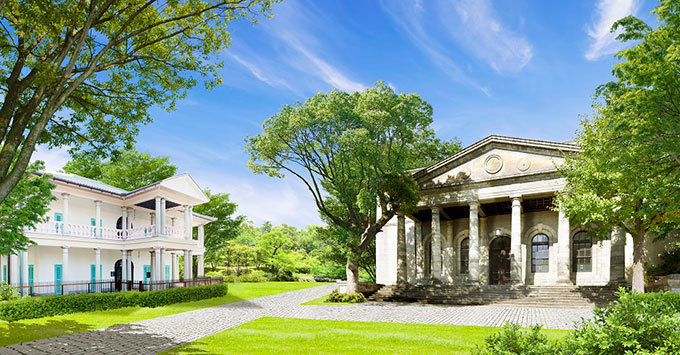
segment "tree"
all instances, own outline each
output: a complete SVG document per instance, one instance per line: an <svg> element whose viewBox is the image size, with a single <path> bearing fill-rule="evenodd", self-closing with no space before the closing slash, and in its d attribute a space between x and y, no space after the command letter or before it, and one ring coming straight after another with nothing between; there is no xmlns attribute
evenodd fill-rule
<svg viewBox="0 0 680 355"><path fill-rule="evenodd" d="M0 205L0 254L15 254L19 251L25 250L27 245L35 243L25 236L24 229L29 228L35 228L35 224L46 222L49 218L45 216L49 209L49 203L56 199L52 194L52 189L56 186L49 181L50 176L46 174L38 175L34 173L44 171L44 164L38 160L30 165L17 185Z"/></svg>
<svg viewBox="0 0 680 355"><path fill-rule="evenodd" d="M72 159L61 169L65 172L74 174L93 179L130 191L170 177L176 174L177 167L169 163L169 157L163 156L152 157L149 153L144 153L140 152L135 149L126 149L111 160L103 161L92 154L84 153L76 153L72 155Z"/></svg>
<svg viewBox="0 0 680 355"><path fill-rule="evenodd" d="M380 82L362 92L349 93L333 90L328 93L320 93L302 103L284 106L277 114L264 122L262 134L249 138L246 148L250 155L249 167L256 173L263 173L273 177L282 177L288 173L302 180L310 192L322 217L344 232L339 237L346 236L348 293L355 292L358 275L356 261L371 244L379 231L398 212L407 213L414 209L419 198L418 187L408 170L424 164L423 155L433 154L439 158L444 150L458 147L457 142L440 149L431 145L441 145L430 126L432 122L432 107L416 94L396 93L388 86Z"/></svg>
<svg viewBox="0 0 680 355"><path fill-rule="evenodd" d="M46 144L51 147L68 145L75 149L91 145L102 156L122 145L131 146L140 125L150 122L149 108L156 105L169 110L174 108L177 100L185 97L188 89L196 85L200 77L208 89L220 83L219 71L222 65L213 57L231 44L227 25L239 18L255 21L260 14L269 15L274 0L223 0L170 1L140 0L43 1L8 0L0 2L0 24L4 35L0 37L0 88L2 95L0 117L0 203L6 198L22 178L37 144Z"/></svg>
<svg viewBox="0 0 680 355"><path fill-rule="evenodd" d="M594 237L605 238L613 228L621 228L631 235L633 240L633 263L632 286L636 291L644 292L645 240L677 236L677 229L680 222L680 100L680 68L678 64L680 39L680 0L664 1L653 11L658 17L660 24L655 30L637 18L627 17L616 22L612 29L624 28L618 39L640 41L631 48L618 52L617 57L622 60L612 70L616 80L598 87L593 119L583 121L576 140L583 152L568 157L560 170L567 180L566 188L558 196L558 201L568 217L578 223L590 226Z"/></svg>
<svg viewBox="0 0 680 355"><path fill-rule="evenodd" d="M241 224L245 221L245 216L234 216L237 207L236 203L231 202L229 198L229 194L223 193L212 194L210 190L206 190L205 193L210 198L209 202L194 207L194 212L207 215L218 219L204 226L204 243L205 251L204 256L214 272L219 261L220 254L227 245L227 242L234 239L239 235Z"/></svg>

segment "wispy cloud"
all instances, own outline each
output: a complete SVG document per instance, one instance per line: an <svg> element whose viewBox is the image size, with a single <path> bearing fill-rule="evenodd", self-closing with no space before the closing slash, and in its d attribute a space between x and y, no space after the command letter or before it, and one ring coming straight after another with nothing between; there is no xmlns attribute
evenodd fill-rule
<svg viewBox="0 0 680 355"><path fill-rule="evenodd" d="M502 23L500 18L488 0L464 0L444 2L440 4L439 16L451 35L468 50L481 59L498 72L518 72L529 63L533 56L533 48L524 36L516 33ZM451 21L447 9L452 6L460 21Z"/></svg>
<svg viewBox="0 0 680 355"><path fill-rule="evenodd" d="M32 156L32 161L40 160L44 162L47 171L51 172L55 172L59 170L70 160L70 156L68 153L68 147L64 147L58 148L48 149L47 146L38 146L36 150Z"/></svg>
<svg viewBox="0 0 680 355"><path fill-rule="evenodd" d="M597 4L596 8L597 20L589 26L588 32L591 42L589 47L585 54L586 60L596 60L605 55L611 54L615 53L623 47L622 43L615 41L619 31L612 33L611 28L614 22L629 15L636 15L639 10L641 1L637 0L600 0Z"/></svg>
<svg viewBox="0 0 680 355"><path fill-rule="evenodd" d="M265 70L259 67L252 62L244 60L239 56L232 53L228 53L228 56L245 68L257 79L262 82L270 86L275 87L282 87L294 91L294 89L284 80L278 77L265 73Z"/></svg>

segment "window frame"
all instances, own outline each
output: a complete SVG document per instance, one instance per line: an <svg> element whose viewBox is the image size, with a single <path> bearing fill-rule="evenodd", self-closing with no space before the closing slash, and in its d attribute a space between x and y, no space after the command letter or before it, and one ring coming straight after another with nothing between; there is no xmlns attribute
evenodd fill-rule
<svg viewBox="0 0 680 355"><path fill-rule="evenodd" d="M459 264L461 274L469 274L469 252L470 248L469 246L470 238L466 237L461 240L459 245L460 257L460 266Z"/></svg>
<svg viewBox="0 0 680 355"><path fill-rule="evenodd" d="M572 237L572 272L592 272L592 267L593 263L592 258L592 247L593 245L592 238L587 235L585 231L578 231ZM580 250L585 254L578 255ZM583 262L587 259L587 263Z"/></svg>
<svg viewBox="0 0 680 355"><path fill-rule="evenodd" d="M550 270L549 264L550 260L549 252L550 246L550 238L544 233L537 233L532 237L531 242L531 273L548 273ZM541 252L545 249L545 256L537 256L537 252ZM546 240L537 241L538 237L544 237ZM542 263L538 264L536 263L540 260Z"/></svg>

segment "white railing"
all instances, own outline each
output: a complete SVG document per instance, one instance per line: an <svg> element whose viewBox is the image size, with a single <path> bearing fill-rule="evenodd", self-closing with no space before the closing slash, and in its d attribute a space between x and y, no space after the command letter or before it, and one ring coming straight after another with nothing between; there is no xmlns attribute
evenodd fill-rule
<svg viewBox="0 0 680 355"><path fill-rule="evenodd" d="M123 240L155 237L155 226L152 225L124 230L117 229L74 224L67 224L60 222L50 221L50 222L39 224L34 228L26 230L29 232L45 234L60 235L115 240Z"/></svg>
<svg viewBox="0 0 680 355"><path fill-rule="evenodd" d="M184 229L182 228L177 227L173 226L166 226L164 235L169 237L172 238L180 239L184 239Z"/></svg>

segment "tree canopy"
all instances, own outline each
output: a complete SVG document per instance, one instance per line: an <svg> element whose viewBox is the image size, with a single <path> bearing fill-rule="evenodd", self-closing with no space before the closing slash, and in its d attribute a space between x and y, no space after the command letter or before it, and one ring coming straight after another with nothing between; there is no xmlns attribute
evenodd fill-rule
<svg viewBox="0 0 680 355"><path fill-rule="evenodd" d="M165 156L152 156L148 153L140 152L134 149L128 149L123 151L113 159L104 161L94 155L83 153L79 153L73 154L72 158L62 169L65 173L70 173L100 181L129 191L157 182L175 175L177 167L169 162L169 157Z"/></svg>
<svg viewBox="0 0 680 355"><path fill-rule="evenodd" d="M250 154L249 166L254 172L279 177L290 174L302 180L312 195L323 218L341 230L349 253L356 259L371 245L377 232L398 212L407 213L413 210L419 198L418 187L409 170L455 153L461 147L457 141L443 142L436 138L430 126L432 122L432 107L416 94L397 93L387 85L380 82L362 92L349 93L336 90L318 94L301 103L285 106L275 115L264 122L262 134L248 138L247 149ZM348 281L351 277L349 269L357 270L355 263L348 259Z"/></svg>
<svg viewBox="0 0 680 355"><path fill-rule="evenodd" d="M214 266L218 263L224 248L229 240L235 239L239 234L241 225L246 218L243 216L235 216L237 205L229 200L229 194L223 193L211 193L208 189L204 192L210 198L209 202L194 207L194 212L210 216L218 219L204 226L204 233L205 261Z"/></svg>
<svg viewBox="0 0 680 355"><path fill-rule="evenodd" d="M21 250L25 250L26 246L33 243L24 233L24 228L33 228L36 224L48 221L46 215L49 210L49 203L56 198L51 194L55 185L50 182L47 174L38 175L33 173L44 171L44 164L38 160L30 165L17 185L0 205L0 254L15 254Z"/></svg>
<svg viewBox="0 0 680 355"><path fill-rule="evenodd" d="M584 120L576 141L583 151L568 158L560 170L567 180L566 188L558 197L560 205L569 217L576 222L590 227L595 237L606 238L613 228L622 228L633 237L634 246L633 289L644 291L645 239L677 236L677 228L680 223L680 110L680 21L680 0L663 1L653 12L658 16L659 26L654 29L635 17L627 17L616 22L611 30L622 28L623 32L617 38L623 41L639 41L633 47L618 52L617 56L621 61L612 70L615 80L598 87L593 118Z"/></svg>
<svg viewBox="0 0 680 355"><path fill-rule="evenodd" d="M231 39L227 26L239 18L254 21L261 15L270 16L273 0L211 0L177 1L133 0L50 1L0 0L0 90L2 94L0 112L0 203L22 178L37 144L45 144L51 147L67 145L74 149L91 148L103 155L122 146L130 147L141 125L152 121L148 110L155 105L171 111L178 100L185 97L187 90L202 81L208 89L221 82L219 72L222 65L216 54L229 47Z"/></svg>

